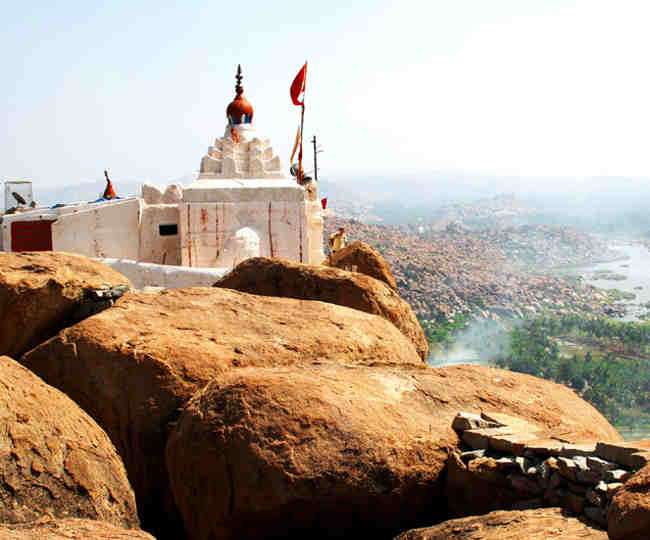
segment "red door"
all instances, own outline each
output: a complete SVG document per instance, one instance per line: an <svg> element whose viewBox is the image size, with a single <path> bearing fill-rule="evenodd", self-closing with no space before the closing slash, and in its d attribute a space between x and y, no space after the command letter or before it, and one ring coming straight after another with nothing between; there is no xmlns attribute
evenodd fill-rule
<svg viewBox="0 0 650 540"><path fill-rule="evenodd" d="M11 223L11 248L13 252L34 251L52 251L52 236L51 227L52 221L42 221L17 221Z"/></svg>

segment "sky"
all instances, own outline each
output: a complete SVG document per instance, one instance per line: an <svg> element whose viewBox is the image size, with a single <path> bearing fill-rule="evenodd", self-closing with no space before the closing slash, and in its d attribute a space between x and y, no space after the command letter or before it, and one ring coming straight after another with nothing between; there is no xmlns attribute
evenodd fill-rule
<svg viewBox="0 0 650 540"><path fill-rule="evenodd" d="M52 187L100 179L107 167L113 178L163 183L195 172L208 146L225 131L225 108L234 95L234 74L238 62L243 65L245 94L254 107L257 132L270 139L286 165L300 112L291 104L287 89L304 60L309 60L305 138L316 134L325 151L318 157L322 175L332 179L361 175L422 174L437 171L466 171L499 176L549 178L608 176L650 177L649 127L650 123L650 31L650 2L643 0L435 0L291 2L285 1L212 2L95 1L19 2L0 0L0 64L4 72L0 89L0 179L29 178L38 186Z"/></svg>

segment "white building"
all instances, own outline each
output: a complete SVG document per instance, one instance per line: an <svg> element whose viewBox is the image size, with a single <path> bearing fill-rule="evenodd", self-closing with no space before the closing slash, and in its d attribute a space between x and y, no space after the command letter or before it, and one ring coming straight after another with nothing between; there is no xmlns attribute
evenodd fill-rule
<svg viewBox="0 0 650 540"><path fill-rule="evenodd" d="M135 285L186 286L211 281L247 258L257 256L277 257L318 265L324 260L322 241L323 227L322 210L315 184L301 186L284 174L281 162L267 139L259 138L253 126L253 108L243 95L241 71L237 72L236 98L228 106L225 134L214 141L201 161L198 179L186 188L172 184L163 192L155 187L144 184L141 197L65 205L53 208L21 209L16 213L3 216L1 245L5 251L26 251L49 250L73 252L108 260L131 278Z"/></svg>

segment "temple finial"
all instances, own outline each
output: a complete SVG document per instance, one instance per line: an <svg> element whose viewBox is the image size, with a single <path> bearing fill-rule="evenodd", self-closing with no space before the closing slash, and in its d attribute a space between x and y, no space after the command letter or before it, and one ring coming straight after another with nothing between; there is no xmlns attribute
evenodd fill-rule
<svg viewBox="0 0 650 540"><path fill-rule="evenodd" d="M241 66L239 63L237 68L236 79L237 83L236 86L236 94L239 95L243 92L243 88L241 84L243 79Z"/></svg>

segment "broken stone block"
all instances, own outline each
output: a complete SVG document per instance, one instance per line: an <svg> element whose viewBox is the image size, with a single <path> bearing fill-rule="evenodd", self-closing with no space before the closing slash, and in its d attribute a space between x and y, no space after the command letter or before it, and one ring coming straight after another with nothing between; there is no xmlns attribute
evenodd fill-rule
<svg viewBox="0 0 650 540"><path fill-rule="evenodd" d="M558 468L559 472L562 476L570 481L575 482L576 480L576 474L578 470L578 466L575 461L569 458L563 457L558 457L557 460Z"/></svg>
<svg viewBox="0 0 650 540"><path fill-rule="evenodd" d="M639 468L645 465L647 461L644 454L650 450L650 440L641 441L614 443L598 442L596 446L596 455L602 459L619 464L625 467L634 468Z"/></svg>
<svg viewBox="0 0 650 540"><path fill-rule="evenodd" d="M596 450L596 443L584 443L580 444L563 444L561 452L560 450L560 455L564 457L587 456L594 454Z"/></svg>
<svg viewBox="0 0 650 540"><path fill-rule="evenodd" d="M601 492L597 492L594 488L590 488L586 491L585 495L587 502L592 505L597 507L604 506L606 502L606 499Z"/></svg>
<svg viewBox="0 0 650 540"><path fill-rule="evenodd" d="M568 509L572 512L576 514L582 514L584 510L586 501L584 497L569 491L566 496L561 498L561 502L562 506Z"/></svg>
<svg viewBox="0 0 650 540"><path fill-rule="evenodd" d="M532 440L526 441L526 449L524 453L527 457L545 457L560 453L564 443L551 439L534 439Z"/></svg>
<svg viewBox="0 0 650 540"><path fill-rule="evenodd" d="M464 412L458 412L452 423L452 428L457 431L461 432L472 429L477 429L497 427L502 427L500 424L483 419L479 414Z"/></svg>
<svg viewBox="0 0 650 540"><path fill-rule="evenodd" d="M623 483L608 483L610 484L606 484L606 493L608 498L612 498L623 486Z"/></svg>
<svg viewBox="0 0 650 540"><path fill-rule="evenodd" d="M523 475L518 473L508 475L508 479L511 486L518 492L533 495L539 495L542 491L539 485L535 481L530 479Z"/></svg>
<svg viewBox="0 0 650 540"><path fill-rule="evenodd" d="M496 460L497 466L499 471L504 472L509 472L516 471L520 470L519 464L516 462L515 458L511 457L503 457Z"/></svg>
<svg viewBox="0 0 650 540"><path fill-rule="evenodd" d="M462 452L460 455L462 461L466 464L472 460L478 458L484 457L485 455L485 450L471 450L473 451Z"/></svg>
<svg viewBox="0 0 650 540"><path fill-rule="evenodd" d="M581 470L579 469L576 473L576 481L582 484L590 485L594 485L598 483L602 478L601 473L595 471L587 470Z"/></svg>
<svg viewBox="0 0 650 540"><path fill-rule="evenodd" d="M501 413L491 412L482 412L481 414L482 418L488 421L496 423L502 426L506 426L511 429L513 433L530 435L532 439L534 434L540 432L540 428L536 425L518 417L513 416Z"/></svg>
<svg viewBox="0 0 650 540"><path fill-rule="evenodd" d="M623 483L627 480L632 476L631 472L621 469L616 469L612 470L605 471L603 479L606 483L621 482Z"/></svg>
<svg viewBox="0 0 650 540"><path fill-rule="evenodd" d="M496 452L507 454L511 454L517 456L521 456L526 448L525 440L522 435L514 434L496 434L489 437L489 448Z"/></svg>
<svg viewBox="0 0 650 540"><path fill-rule="evenodd" d="M493 436L512 434L507 428L486 428L484 429L477 429L467 430L462 433L462 440L469 446L474 449L479 450L479 449L486 450L489 448L489 439Z"/></svg>
<svg viewBox="0 0 650 540"><path fill-rule="evenodd" d="M589 456L585 459L590 470L602 473L606 471L613 470L617 468L617 464L607 460L594 456Z"/></svg>
<svg viewBox="0 0 650 540"><path fill-rule="evenodd" d="M590 520L604 528L608 527L607 526L607 512L604 508L593 506L586 506L584 509L584 515Z"/></svg>
<svg viewBox="0 0 650 540"><path fill-rule="evenodd" d="M583 485L570 482L568 484L568 489L572 492L581 495L585 496L588 488L588 487Z"/></svg>

